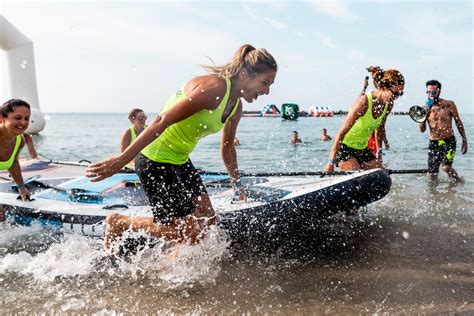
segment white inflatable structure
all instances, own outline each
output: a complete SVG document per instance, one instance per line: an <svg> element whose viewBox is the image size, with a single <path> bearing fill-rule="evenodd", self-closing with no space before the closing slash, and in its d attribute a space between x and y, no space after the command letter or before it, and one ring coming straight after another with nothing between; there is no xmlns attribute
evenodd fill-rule
<svg viewBox="0 0 474 316"><path fill-rule="evenodd" d="M38 133L44 129L46 122L43 114L40 110L38 97L34 57L33 42L29 39L17 29L2 15L0 15L0 47L5 53L5 58L6 62L3 68L7 75L1 74L5 79L4 86L0 88L8 93L2 95L7 98L1 101L0 105L5 101L12 98L21 99L29 103L31 107L31 114L29 127L26 132L34 134Z"/></svg>

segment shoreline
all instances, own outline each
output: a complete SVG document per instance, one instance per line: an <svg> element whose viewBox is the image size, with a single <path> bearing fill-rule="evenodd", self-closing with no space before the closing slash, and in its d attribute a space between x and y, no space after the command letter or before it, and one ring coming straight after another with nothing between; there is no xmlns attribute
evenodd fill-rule
<svg viewBox="0 0 474 316"><path fill-rule="evenodd" d="M243 117L262 117L261 114L263 112L259 111L243 111L242 114ZM348 111L334 111L333 114L333 116L346 116L348 113ZM409 115L409 113L404 111L394 111L389 114L390 115ZM264 116L267 117L281 117L281 115L276 115L274 116ZM299 116L302 117L313 117L311 116Z"/></svg>

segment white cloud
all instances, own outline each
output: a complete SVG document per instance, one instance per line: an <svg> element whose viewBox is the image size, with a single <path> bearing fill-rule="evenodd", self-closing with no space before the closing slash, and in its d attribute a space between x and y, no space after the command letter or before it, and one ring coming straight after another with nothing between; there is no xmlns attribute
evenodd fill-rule
<svg viewBox="0 0 474 316"><path fill-rule="evenodd" d="M361 61L365 59L366 57L365 52L362 51L357 49L350 49L348 53L348 56L349 60L354 61Z"/></svg>
<svg viewBox="0 0 474 316"><path fill-rule="evenodd" d="M255 4L265 4L265 10L268 11L269 6L277 11L280 11L284 8L276 3L270 3L265 0L258 2L242 2L241 5L244 10L248 15L251 19L258 21L264 21L272 27L277 30L285 29L288 25L281 20L278 20L270 17L266 14L264 14L258 9L262 8L259 6L255 6Z"/></svg>
<svg viewBox="0 0 474 316"><path fill-rule="evenodd" d="M78 48L116 51L143 54L148 54L152 53L163 54L180 58L186 58L203 55L203 41L210 43L221 43L217 45L208 45L216 48L220 51L226 52L239 46L232 33L222 29L208 27L202 24L197 29L195 23L179 20L172 24L153 20L153 24L136 21L136 16L133 10L123 10L115 9L113 14L108 14L102 9L87 7L72 7L62 8L50 7L46 10L39 7L34 10L30 10L21 13L21 20L17 23L24 33L40 42L55 43L57 38L67 39L64 45L72 45ZM42 23L38 23L38 16L43 16Z"/></svg>
<svg viewBox="0 0 474 316"><path fill-rule="evenodd" d="M331 36L327 35L317 31L314 32L314 33L318 38L321 44L324 46L331 48L336 48L336 45L333 40Z"/></svg>
<svg viewBox="0 0 474 316"><path fill-rule="evenodd" d="M350 9L345 2L338 0L312 0L310 2L314 9L315 9L319 12L332 17L339 18L347 18L352 19L357 18Z"/></svg>
<svg viewBox="0 0 474 316"><path fill-rule="evenodd" d="M470 20L472 26L472 14L465 12L455 14L438 10L428 11L418 10L413 11L409 14L400 17L400 23L402 32L399 32L400 39L408 42L418 48L437 52L441 55L449 55L454 56L465 53L465 48L469 48L468 42L472 44L472 28L468 29L460 27L460 23Z"/></svg>
<svg viewBox="0 0 474 316"><path fill-rule="evenodd" d="M284 29L287 27L287 24L272 18L265 17L264 20L269 24L275 29L279 30Z"/></svg>

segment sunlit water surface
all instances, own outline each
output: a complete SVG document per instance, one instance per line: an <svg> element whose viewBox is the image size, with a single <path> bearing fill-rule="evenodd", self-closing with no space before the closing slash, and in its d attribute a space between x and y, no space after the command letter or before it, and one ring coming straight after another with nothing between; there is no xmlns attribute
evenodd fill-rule
<svg viewBox="0 0 474 316"><path fill-rule="evenodd" d="M288 235L288 243L268 248L245 249L232 247L224 231L212 230L200 245L175 248L158 247L146 249L130 261L112 263L102 248L101 240L74 235L62 235L60 231L48 230L41 226L15 227L4 224L0 229L0 314L11 313L158 313L162 314L181 313L203 314L246 313L351 313L415 312L419 313L474 312L474 268L473 125L473 116L466 114L463 118L472 150L466 155L459 154L460 138L454 166L465 179L463 184L451 185L442 173L438 187L428 187L425 175L395 175L390 195L371 205L357 218L335 218L333 223L319 228L303 240L294 240ZM324 126L333 137L336 133L343 118L330 118L303 118L296 122L286 122L273 118L242 118L237 135L242 145L237 148L240 169L247 171L321 171L327 160L331 143L317 140ZM39 153L57 160L99 160L118 152L120 135L128 125L125 114L50 114L46 130L34 138ZM413 169L426 168L428 135L419 133L417 126L406 116L391 116L388 121L388 136L391 146L383 158L390 169ZM202 169L220 171L224 170L219 151L220 134L203 139L192 156L193 163ZM304 142L293 147L288 141L292 130L298 130Z"/></svg>

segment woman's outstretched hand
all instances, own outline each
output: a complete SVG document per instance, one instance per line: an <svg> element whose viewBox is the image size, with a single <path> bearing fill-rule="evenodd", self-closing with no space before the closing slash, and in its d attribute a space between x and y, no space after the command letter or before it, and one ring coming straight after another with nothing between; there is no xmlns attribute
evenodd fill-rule
<svg viewBox="0 0 474 316"><path fill-rule="evenodd" d="M125 164L120 160L120 156L117 156L89 165L86 171L86 177L91 178L91 182L95 182L100 181L111 176L121 170Z"/></svg>
<svg viewBox="0 0 474 316"><path fill-rule="evenodd" d="M30 193L25 187L21 187L20 189L19 187L19 192L20 196L23 201L31 201L30 194Z"/></svg>
<svg viewBox="0 0 474 316"><path fill-rule="evenodd" d="M329 162L329 164L328 162L324 169L324 172L329 173L335 172L334 171L334 163Z"/></svg>

